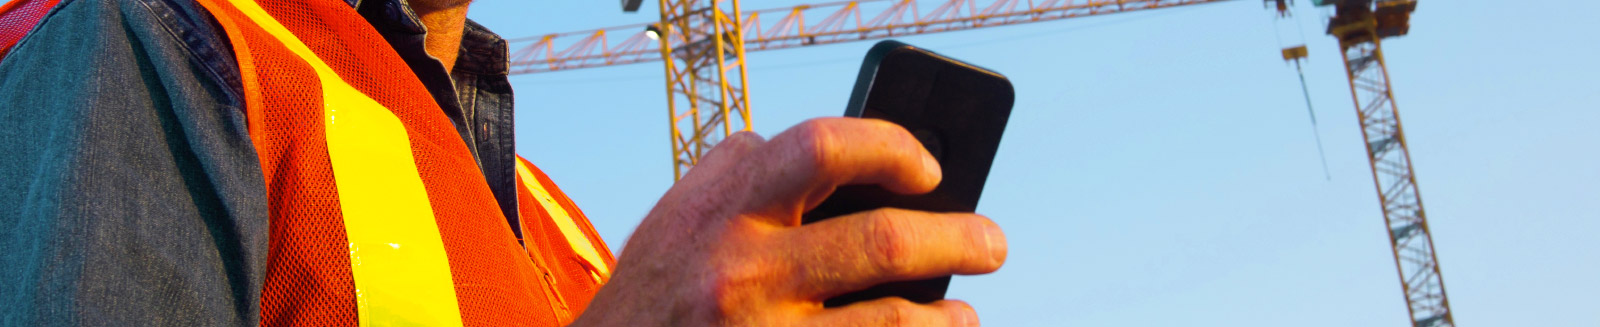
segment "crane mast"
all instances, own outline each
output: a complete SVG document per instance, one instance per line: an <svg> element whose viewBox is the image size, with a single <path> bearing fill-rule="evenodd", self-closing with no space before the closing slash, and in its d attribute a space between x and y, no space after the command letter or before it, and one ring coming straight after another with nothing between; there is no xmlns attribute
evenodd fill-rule
<svg viewBox="0 0 1600 327"><path fill-rule="evenodd" d="M1414 327L1453 327L1454 323L1409 153L1409 148L1399 116L1381 47L1383 39L1408 34L1410 13L1415 10L1416 0L1359 0L1340 1L1322 0L1317 5L1335 5L1337 13L1330 20L1328 33L1338 39L1366 147L1373 176L1410 318Z"/></svg>
<svg viewBox="0 0 1600 327"><path fill-rule="evenodd" d="M675 178L679 178L719 139L736 131L750 130L751 119L746 84L745 52L867 40L1026 23L1227 1L1219 0L860 0L742 12L738 0L658 0L662 11L658 22L510 40L516 49L511 56L511 74L525 74L657 61L665 62ZM1415 10L1417 0L1313 0L1317 6L1335 6L1335 15L1329 19L1328 33L1338 39L1395 261L1413 327L1453 327L1454 324L1398 112L1381 47L1383 40L1408 34L1410 13ZM1304 46L1283 49L1285 60L1301 60L1308 54ZM1287 0L1265 0L1277 4L1280 15L1288 10ZM622 0L625 10L636 10L639 0Z"/></svg>
<svg viewBox="0 0 1600 327"><path fill-rule="evenodd" d="M651 25L642 33L659 41L659 58L665 58L667 105L671 123L670 136L673 155L674 179L681 178L687 169L698 163L700 157L722 138L736 131L749 131L752 125L746 87L745 42L738 1L700 0L658 0L661 10L660 23Z"/></svg>

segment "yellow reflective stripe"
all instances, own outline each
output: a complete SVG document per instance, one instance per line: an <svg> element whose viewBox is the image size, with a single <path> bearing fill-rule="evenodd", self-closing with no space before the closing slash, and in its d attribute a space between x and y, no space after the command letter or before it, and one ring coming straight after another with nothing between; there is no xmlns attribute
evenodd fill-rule
<svg viewBox="0 0 1600 327"><path fill-rule="evenodd" d="M576 222L541 184L523 162L517 162L517 172L523 183L531 192L532 197L537 200L551 217L573 249L597 271L590 272L597 283L609 275L609 268L588 238L576 224Z"/></svg>
<svg viewBox="0 0 1600 327"><path fill-rule="evenodd" d="M448 261L426 191L413 159L407 133L401 121L386 108L350 85L293 34L251 0L231 0L237 9L309 64L317 74L323 90L324 116L329 153L350 246L351 263L356 293L359 324L365 326L461 326L462 322Z"/></svg>

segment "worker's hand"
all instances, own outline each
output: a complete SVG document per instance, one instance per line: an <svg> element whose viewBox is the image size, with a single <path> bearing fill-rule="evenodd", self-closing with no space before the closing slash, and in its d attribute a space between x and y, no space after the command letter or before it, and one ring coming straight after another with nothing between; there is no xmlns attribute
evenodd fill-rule
<svg viewBox="0 0 1600 327"><path fill-rule="evenodd" d="M981 274L996 271L1006 258L1007 246L1003 235L995 223L976 214L952 214L886 209L843 216L801 226L801 214L819 204L839 186L849 184L877 184L892 191L911 194L930 192L942 179L938 164L908 132L896 125L878 120L834 118L807 121L766 141L751 132L730 135L666 193L632 235L619 259L616 272L574 326L698 326L721 325L791 326L974 326L979 322L973 309L964 302L949 300L923 305L891 297L832 309L823 309L822 300L885 282L923 279L952 274Z"/></svg>

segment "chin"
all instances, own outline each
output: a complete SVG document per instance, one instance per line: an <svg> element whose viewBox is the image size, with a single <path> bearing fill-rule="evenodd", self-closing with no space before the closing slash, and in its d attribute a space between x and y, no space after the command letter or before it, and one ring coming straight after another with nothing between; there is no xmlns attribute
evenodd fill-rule
<svg viewBox="0 0 1600 327"><path fill-rule="evenodd" d="M424 8L431 8L436 9L463 6L470 4L473 0L408 0L408 4L412 6L414 10L420 10Z"/></svg>

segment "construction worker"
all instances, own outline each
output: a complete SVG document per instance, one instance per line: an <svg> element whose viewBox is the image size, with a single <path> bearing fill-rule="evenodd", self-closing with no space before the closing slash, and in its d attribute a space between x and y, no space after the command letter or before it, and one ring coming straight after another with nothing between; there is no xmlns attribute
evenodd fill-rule
<svg viewBox="0 0 1600 327"><path fill-rule="evenodd" d="M465 18L468 0L14 0L0 8L0 137L0 312L0 325L587 325L606 326L811 325L815 326L976 325L973 308L955 299L919 305L895 297L824 309L822 299L885 282L996 271L1006 258L1006 239L995 224L982 216L880 209L800 226L798 217L840 185L872 183L903 193L927 192L940 182L940 167L905 130L883 121L838 118L809 120L767 140L748 132L729 136L659 200L615 261L581 213L538 168L515 155L505 41Z"/></svg>

